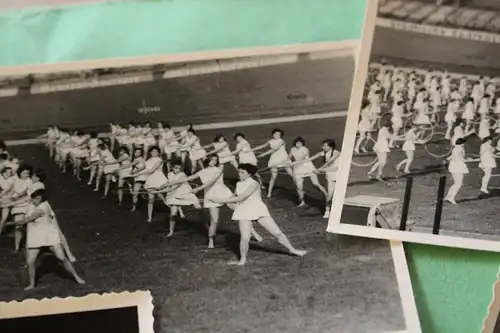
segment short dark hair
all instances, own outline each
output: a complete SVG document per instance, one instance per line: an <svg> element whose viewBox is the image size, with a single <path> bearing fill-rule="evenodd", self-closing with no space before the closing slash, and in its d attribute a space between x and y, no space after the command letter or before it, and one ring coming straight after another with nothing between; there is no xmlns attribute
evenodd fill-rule
<svg viewBox="0 0 500 333"><path fill-rule="evenodd" d="M242 163L238 165L238 169L244 170L249 174L252 176L256 174L258 170L257 166L256 166L252 164L246 163Z"/></svg>

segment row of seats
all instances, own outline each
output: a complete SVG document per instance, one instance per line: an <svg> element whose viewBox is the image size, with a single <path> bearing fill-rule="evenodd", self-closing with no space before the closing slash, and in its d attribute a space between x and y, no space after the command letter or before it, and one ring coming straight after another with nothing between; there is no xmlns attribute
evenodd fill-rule
<svg viewBox="0 0 500 333"><path fill-rule="evenodd" d="M435 2L431 2L420 0L396 0L392 1L388 1L379 8L379 16L382 17L403 20L409 22L444 26L456 28L495 32L500 32L500 13L492 9L485 9L469 7L445 6L437 6Z"/></svg>

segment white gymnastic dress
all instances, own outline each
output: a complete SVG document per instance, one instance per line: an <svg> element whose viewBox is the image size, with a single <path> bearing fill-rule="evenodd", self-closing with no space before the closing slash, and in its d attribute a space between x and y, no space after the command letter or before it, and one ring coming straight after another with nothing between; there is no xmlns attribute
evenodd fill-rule
<svg viewBox="0 0 500 333"><path fill-rule="evenodd" d="M183 182L174 190L166 194L167 198L165 203L169 206L174 206L193 205L199 203L199 200L194 193L191 193L192 189L188 182ZM175 173L171 171L169 172L167 177L169 182L174 182L187 177L184 172Z"/></svg>
<svg viewBox="0 0 500 333"><path fill-rule="evenodd" d="M479 126L478 137L481 139L483 139L489 136L490 136L490 122L488 118L482 118L480 121Z"/></svg>
<svg viewBox="0 0 500 333"><path fill-rule="evenodd" d="M60 155L63 160L65 160L68 156L74 149L78 141L79 137L74 135L72 136L70 136L68 141L64 144L66 145L60 149Z"/></svg>
<svg viewBox="0 0 500 333"><path fill-rule="evenodd" d="M11 189L17 177L16 176L12 176L8 178L4 178L3 176L0 176L0 186L1 194L3 194L7 191Z"/></svg>
<svg viewBox="0 0 500 333"><path fill-rule="evenodd" d="M121 128L119 134L119 135L117 138L117 142L121 145L125 145L125 146L130 144L130 138L129 131L125 128Z"/></svg>
<svg viewBox="0 0 500 333"><path fill-rule="evenodd" d="M425 97L425 93L423 92L418 92L416 96L416 99L414 103L413 108L418 110L424 102Z"/></svg>
<svg viewBox="0 0 500 333"><path fill-rule="evenodd" d="M486 115L489 111L489 99L484 97L483 97L480 102L479 104L478 113L481 115Z"/></svg>
<svg viewBox="0 0 500 333"><path fill-rule="evenodd" d="M271 149L278 149L272 153L269 158L268 165L268 167L278 167L288 162L288 154L286 150L286 146L284 140L280 138L281 139L275 139L273 138L268 141L269 145Z"/></svg>
<svg viewBox="0 0 500 333"><path fill-rule="evenodd" d="M168 180L163 171L163 161L161 157L150 157L145 163L146 170L149 172L153 171L153 172L148 175L144 187L146 189L157 188L162 186L166 184ZM152 170L159 165L154 171Z"/></svg>
<svg viewBox="0 0 500 333"><path fill-rule="evenodd" d="M414 123L418 125L430 125L431 123L429 117L427 113L428 111L428 103L424 101L420 103L418 108L417 109L417 115L415 116Z"/></svg>
<svg viewBox="0 0 500 333"><path fill-rule="evenodd" d="M481 89L480 85L479 84L475 84L472 89L471 96L473 98L475 106L476 108L481 98L482 98Z"/></svg>
<svg viewBox="0 0 500 333"><path fill-rule="evenodd" d="M180 146L184 146L183 147L187 145L186 138L187 140L187 130L182 130L179 135L180 135ZM189 148L183 148L179 150L181 151L179 152L189 152Z"/></svg>
<svg viewBox="0 0 500 333"><path fill-rule="evenodd" d="M141 174L137 176L134 176L135 182L145 182L148 177L148 175L147 174L143 174L144 169L146 166L144 159L141 157L137 157L134 159L134 163L136 163L133 167L133 172L140 172Z"/></svg>
<svg viewBox="0 0 500 333"><path fill-rule="evenodd" d="M494 154L494 149L491 144L490 142L486 142L482 144L481 143L480 152L480 160L479 167L483 169L489 169L496 168L497 164L496 165L496 160Z"/></svg>
<svg viewBox="0 0 500 333"><path fill-rule="evenodd" d="M426 89L429 90L430 90L430 87L432 79L433 78L432 73L426 73L425 75L423 84Z"/></svg>
<svg viewBox="0 0 500 333"><path fill-rule="evenodd" d="M390 89L392 85L392 80L391 75L388 71L384 76L382 81L382 85L385 90Z"/></svg>
<svg viewBox="0 0 500 333"><path fill-rule="evenodd" d="M206 184L212 181L216 176L220 175L214 183L209 187L204 190L204 201L203 205L205 208L220 207L223 205L210 200L213 199L230 199L233 195L232 191L225 185L223 178L222 171L222 167L208 167L197 172L202 184Z"/></svg>
<svg viewBox="0 0 500 333"><path fill-rule="evenodd" d="M407 95L408 93L408 98L411 102L416 96L416 85L414 81L410 81L408 85L408 90Z"/></svg>
<svg viewBox="0 0 500 333"><path fill-rule="evenodd" d="M390 152L390 147L389 143L391 138L389 131L386 127L383 127L378 131L377 140L374 146L374 150L377 152L381 153L385 152L386 153Z"/></svg>
<svg viewBox="0 0 500 333"><path fill-rule="evenodd" d="M122 179L130 178L131 177L132 167L126 167L128 168L121 169L119 172L119 178ZM124 167L131 164L130 156L126 153L125 153L119 157L121 158L119 159L126 158L120 162L120 167Z"/></svg>
<svg viewBox="0 0 500 333"><path fill-rule="evenodd" d="M29 249L35 249L57 245L61 243L59 229L52 209L47 201L45 201L36 206L30 203L27 207L26 212L26 216L31 215L38 211L43 212L43 215L39 217L35 220L27 224L27 230L26 247Z"/></svg>
<svg viewBox="0 0 500 333"><path fill-rule="evenodd" d="M156 132L158 139L158 146L160 150L163 153L165 150L166 144L165 137L164 139L166 130L163 128L158 128Z"/></svg>
<svg viewBox="0 0 500 333"><path fill-rule="evenodd" d="M306 160L310 158L309 148L303 146L299 148L295 147L291 148L290 152L295 162L304 161L304 162L297 164L293 166L293 173L295 177L300 178L310 177L316 169L312 161Z"/></svg>
<svg viewBox="0 0 500 333"><path fill-rule="evenodd" d="M204 148L201 145L199 138L196 135L186 136L186 145L190 146L189 153L189 157L191 161L196 161L204 159L206 156L206 152Z"/></svg>
<svg viewBox="0 0 500 333"><path fill-rule="evenodd" d="M89 149L89 161L91 162L95 162L99 161L100 158L99 153L97 147L99 143L98 140L99 139L93 138L91 139L90 139L88 143Z"/></svg>
<svg viewBox="0 0 500 333"><path fill-rule="evenodd" d="M365 107L361 112L361 118L359 123L358 124L358 132L363 133L370 132L373 128L373 124L372 120L373 118L373 114L370 108L369 107Z"/></svg>
<svg viewBox="0 0 500 333"><path fill-rule="evenodd" d="M145 135L144 140L144 144L148 146L148 147L155 146L156 144L156 140L152 131L150 129L149 132Z"/></svg>
<svg viewBox="0 0 500 333"><path fill-rule="evenodd" d="M236 158L235 156L231 154L231 151L227 142L214 142L213 144L214 150L218 151L217 154L219 158L219 162L220 164L224 164L235 160Z"/></svg>
<svg viewBox="0 0 500 333"><path fill-rule="evenodd" d="M466 120L473 120L475 115L475 107L473 102L467 102L464 109L463 118Z"/></svg>
<svg viewBox="0 0 500 333"><path fill-rule="evenodd" d="M414 151L415 149L415 143L416 137L415 130L412 128L405 133L405 139L402 148L403 151Z"/></svg>
<svg viewBox="0 0 500 333"><path fill-rule="evenodd" d="M499 96L496 100L495 105L496 103L496 106L494 112L495 114L499 115L500 113L500 98Z"/></svg>
<svg viewBox="0 0 500 333"><path fill-rule="evenodd" d="M445 122L448 123L453 123L455 122L457 118L456 115L457 111L457 107L455 103L449 103L447 107L447 111L445 115Z"/></svg>
<svg viewBox="0 0 500 333"><path fill-rule="evenodd" d="M22 179L16 177L13 187L13 195L19 196L20 194L22 198L22 196L27 195L29 189L33 183L32 178ZM14 206L11 209L11 214L15 215L18 214L24 214L26 213L27 205L26 203L22 203L22 204Z"/></svg>
<svg viewBox="0 0 500 333"><path fill-rule="evenodd" d="M52 145L57 141L57 133L54 129L50 128L47 131L47 144Z"/></svg>
<svg viewBox="0 0 500 333"><path fill-rule="evenodd" d="M391 111L392 115L391 120L393 128L398 128L398 129L403 127L403 120L402 122L403 110L404 106L402 105L393 104Z"/></svg>
<svg viewBox="0 0 500 333"><path fill-rule="evenodd" d="M467 80L463 78L460 81L459 85L459 89L458 89L461 95L464 96L466 95L468 91L468 87Z"/></svg>
<svg viewBox="0 0 500 333"><path fill-rule="evenodd" d="M465 174L469 173L469 171L465 161L465 152L464 147L460 145L457 145L453 147L451 154L450 165L449 163L448 171L453 174Z"/></svg>
<svg viewBox="0 0 500 333"><path fill-rule="evenodd" d="M86 156L87 152L84 146L83 145L87 139L83 136L80 136L78 139L77 143L76 141L76 146L71 151L71 155L76 158L82 158Z"/></svg>
<svg viewBox="0 0 500 333"><path fill-rule="evenodd" d="M450 80L448 77L444 77L441 82L442 94L443 98L447 99L449 96L451 92L451 87Z"/></svg>
<svg viewBox="0 0 500 333"><path fill-rule="evenodd" d="M232 220L239 221L254 221L259 219L263 217L267 217L271 216L269 211L262 199L261 194L259 183L251 177L248 177L247 179L238 182L236 186L236 195L240 195L246 192L246 190L253 187L255 189L248 198L238 204L235 209L232 216Z"/></svg>
<svg viewBox="0 0 500 333"><path fill-rule="evenodd" d="M119 165L116 159L113 155L110 150L105 150L101 152L101 161L105 163L111 163L113 164L108 164L103 166L103 173L107 175L107 174L111 174L113 173L118 169Z"/></svg>
<svg viewBox="0 0 500 333"><path fill-rule="evenodd" d="M326 177L327 181L331 182L335 182L337 178L337 173L339 165L340 160L339 156L340 152L336 150L329 150L331 151L323 152L322 155L325 159L325 162L331 160L332 156L337 155L337 157L332 164L330 164L326 169L325 167Z"/></svg>
<svg viewBox="0 0 500 333"><path fill-rule="evenodd" d="M238 142L236 146L236 150L240 150L238 154L238 160L239 164L251 164L256 166L257 164L257 159L250 145L246 139L241 138L239 142Z"/></svg>
<svg viewBox="0 0 500 333"><path fill-rule="evenodd" d="M166 154L171 154L176 152L179 146L179 142L175 139L176 137L175 132L171 129L167 129L163 134L163 139L165 142L165 148L164 150Z"/></svg>
<svg viewBox="0 0 500 333"><path fill-rule="evenodd" d="M141 146L145 145L145 137L143 134L143 130L145 130L141 127L137 127L134 133L132 141L135 146Z"/></svg>
<svg viewBox="0 0 500 333"><path fill-rule="evenodd" d="M370 101L371 111L375 118L376 117L381 114L381 108L379 98L378 96L374 96L373 100Z"/></svg>
<svg viewBox="0 0 500 333"><path fill-rule="evenodd" d="M432 93L431 97L431 101L433 109L433 112L437 112L441 110L439 109L442 103L441 98L441 93L437 91L436 91Z"/></svg>

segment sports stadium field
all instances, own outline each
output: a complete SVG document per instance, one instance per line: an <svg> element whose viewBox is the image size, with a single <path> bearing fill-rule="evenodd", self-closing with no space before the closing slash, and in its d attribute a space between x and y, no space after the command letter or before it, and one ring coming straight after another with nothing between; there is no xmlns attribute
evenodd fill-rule
<svg viewBox="0 0 500 333"><path fill-rule="evenodd" d="M426 70L431 69L444 72L463 74L472 74L496 77L500 75L500 62L496 59L492 62L491 52L500 48L497 44L425 35L411 32L398 31L393 29L376 27L371 60L376 63L383 60L392 65ZM467 237L479 237L483 239L500 239L500 227L497 217L500 192L500 177L493 177L490 184L493 189L489 196L479 196L479 190L482 173L476 162L469 165L470 173L465 177L464 184L457 197L458 205L445 204L442 215L441 233ZM410 206L409 219L415 221L415 231L430 232L433 223L439 177L447 172L442 167L443 159L431 156L421 144L415 152L413 167L415 176ZM385 184L367 180L368 167L351 166L348 189L346 197L362 194L368 194L403 199L406 180L400 178L400 173L395 170L395 164L405 158L404 154L401 150L395 149L391 152L385 173L389 181ZM428 146L432 151L446 151L447 142L438 140L444 136L436 133ZM480 143L478 137L472 137L465 147L472 157L478 156ZM358 163L369 160L372 156L357 158ZM446 190L451 185L451 177L448 177ZM435 131L444 133L444 129L437 127ZM349 217L347 215L344 222L348 222Z"/></svg>
<svg viewBox="0 0 500 333"><path fill-rule="evenodd" d="M296 246L311 251L303 258L291 257L282 251L281 247L257 226L265 238L264 243L252 245L247 266L240 268L228 266L225 261L234 259L239 240L238 226L230 220L230 211L222 209L220 233L214 250L207 250L202 218L206 221L208 215L186 209L187 221L178 225L177 233L172 239L165 238L168 213L164 206L157 204L153 224L146 223L145 202L136 213L115 207L115 197L104 199L71 176L60 174L43 147L37 145L13 146L12 151L30 163L47 170L50 200L78 260L76 266L88 283L84 287L59 277L50 257L43 258L38 289L28 294L21 289L27 278L23 274L23 257L11 253L13 239L6 237L0 238L0 252L5 259L0 269L0 300L76 295L114 291L150 289L155 299L156 332L226 332L230 333L245 332L385 332L400 331L406 328L389 244L385 241L362 239L324 233L328 221L322 218L322 202L311 186L306 185L308 207L296 208L296 195L291 181L285 174L279 177L274 197L266 201L275 219ZM209 143L216 134L223 133L230 139L234 132L243 132L254 146L268 139L272 128L283 128L288 147L296 136L303 136L312 152L319 151L322 139L333 138L341 147L345 116L333 118L201 131L196 132L203 144ZM346 111L346 95L335 94L334 98L340 101L338 109L326 108L328 112ZM308 113L307 106L301 108L283 108L287 116ZM238 116L237 109L227 116L227 120L257 119L256 114L252 117ZM212 111L205 121L225 119L224 113ZM345 90L350 83L338 79L338 91ZM236 175L228 172L226 183L234 186ZM191 113L183 113L183 121L189 121ZM264 181L270 175L263 173Z"/></svg>

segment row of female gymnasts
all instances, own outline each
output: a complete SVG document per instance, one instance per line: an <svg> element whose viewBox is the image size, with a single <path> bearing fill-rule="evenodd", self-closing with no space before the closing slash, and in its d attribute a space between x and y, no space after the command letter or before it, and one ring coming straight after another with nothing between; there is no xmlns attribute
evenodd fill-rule
<svg viewBox="0 0 500 333"><path fill-rule="evenodd" d="M187 125L184 135L175 147L159 135L155 135L156 144L143 146L144 141L137 141L137 133L132 144L128 137L124 142L122 137L110 136L109 144L105 144L94 134L89 135L75 131L72 135L67 131L59 131L57 138L51 132L46 136L53 139L47 141L50 150L64 172L66 167L66 161L71 161L74 167L74 174L79 177L81 165L88 164L85 168L90 170L89 185L95 183L95 191L99 190L102 180L104 180L104 197L108 195L112 183L116 180L118 201L121 204L127 186L130 186L133 205L131 210L135 210L140 193L148 195L148 222L152 220L155 196L151 189L162 185L165 179L181 177L173 172L181 172L185 174L196 175L197 170L203 170L205 157L213 154L217 155L222 166L230 166L237 170L239 164L248 164L257 165L258 159L269 156L267 167L259 171L269 171L270 175L267 197L271 197L280 170L284 170L293 181L296 187L299 199L299 206L305 206L304 180L309 178L314 187L322 193L325 198L325 218L329 217L329 210L334 191L340 153L336 148L334 140L328 139L323 141L321 151L311 156L303 138L296 138L291 149L287 152L283 130L274 129L269 140L253 148L242 133L234 134L236 144L233 151L223 135L217 135L211 143L203 146L191 125ZM180 162L180 170L175 170L171 164L176 156ZM149 128L148 133L153 132L150 127L141 127L133 126L133 133ZM327 183L326 190L320 183L318 175L324 175ZM322 167L316 168L312 161L323 159ZM186 162L188 158L192 167L190 172L186 172ZM263 188L261 176L257 172L255 176ZM160 123L155 134L159 129L163 130L167 127ZM53 127L48 131L54 131Z"/></svg>
<svg viewBox="0 0 500 333"><path fill-rule="evenodd" d="M392 106L390 110L391 121L383 123L378 131L374 149L377 156L377 160L368 174L369 178L377 170L377 179L382 180L382 176L390 151L394 146L394 142L399 140L404 142L401 148L407 157L396 165L397 170L404 166L405 173L409 173L411 164L414 159L415 145L427 143L432 137L424 138L423 133L431 124L431 117L436 116L443 104L441 99L443 95L450 98L447 102L445 121L447 125L445 139L450 141L452 147L450 156L446 158L449 163L448 169L453 178L453 183L446 198L449 203L456 203L455 198L463 183L464 175L469 172L466 163L480 161L479 166L484 172L480 191L487 194L492 171L496 166L496 155L492 145L493 138L492 133L499 133L500 121L493 122L490 113L500 113L499 103L497 98L497 106L494 110L491 106L493 97L496 92L496 87L492 82L485 88L484 79L480 78L470 92L463 77L457 89L449 90L449 76L445 75L441 81L442 87L437 84L438 80L428 73L425 79L431 83L420 89L413 103L411 99L411 86L407 87L406 96L402 95L404 86L405 75L395 70L397 77L389 87L392 91ZM364 103L358 128L360 135L354 152L358 151L362 140L370 136L365 134L373 131L378 120L381 115L380 108L381 92L376 90L381 84L376 81L368 93L369 100ZM464 143L474 134L478 136L481 141L479 158L465 158ZM433 111L428 110L428 97L427 88L434 94ZM412 117L409 128L404 128L403 122L404 117ZM413 104L416 113L405 112L406 107ZM443 86L452 93L448 96L439 91ZM479 117L479 122L477 129L473 121ZM500 141L497 141L497 150L500 146ZM385 78L390 74L385 73ZM373 107L372 102L378 107Z"/></svg>
<svg viewBox="0 0 500 333"><path fill-rule="evenodd" d="M69 160L75 168L82 165L82 159L87 162L91 180L94 173L96 182L95 191L100 190L99 179L105 178L104 195L108 194L111 183L116 180L119 203L123 198L124 185L128 182L132 188L133 203L136 204L139 191L143 190L148 197L148 221L152 220L153 206L156 199L162 200L170 209L170 219L168 236L173 236L178 216L183 217L183 207L192 206L199 209L202 205L209 210L211 219L208 232L208 248L214 248L214 239L219 221L220 206L225 205L234 210L232 219L239 221L242 235L241 258L237 263L241 265L245 263L250 234L257 240L262 239L251 227L251 221L257 221L273 235L294 254L302 255L306 252L292 248L270 215L260 196L261 181L258 175L256 150L262 150L269 146L269 150L259 153L261 157L270 155L268 166L275 181L279 169L284 168L301 187L304 178L310 178L314 184L320 187L317 173L324 172L327 176L329 181L333 183L340 153L335 148L335 141L326 139L322 144L323 151L311 157L302 138L297 138L289 155L286 150L282 130L274 129L270 141L252 149L242 133L235 134L237 145L235 150L231 151L223 136L217 136L211 144L202 148L199 139L193 141L199 148L212 150L204 152L200 167L195 169L189 176L184 172L180 149L187 149L188 158L192 160L193 146L179 145L177 150L169 153L180 158L170 156L167 174L164 174L162 152L159 146L150 146L144 159L144 149L135 143L130 157L127 147L120 141L116 158L109 146L91 135L86 137L86 144L75 144L77 133L72 136L67 132L61 130L57 139L47 141L48 148L53 151L55 160L63 170ZM238 170L239 180L234 195L224 183L224 164L232 165ZM325 160L322 168L316 170L312 161L322 156ZM191 127L186 135L189 141L195 132ZM200 201L195 194L204 190L204 198ZM192 188L191 181L200 180L199 186ZM329 193L323 188L323 194L328 198ZM334 184L330 184L333 197ZM303 205L303 193L298 194L302 195L300 205ZM74 169L74 174L78 176L78 171ZM272 196L269 190L268 197Z"/></svg>
<svg viewBox="0 0 500 333"><path fill-rule="evenodd" d="M36 274L36 261L40 252L44 248L49 248L56 258L62 263L64 267L73 277L78 284L86 283L77 273L73 265L76 259L71 251L66 238L60 228L55 214L47 199L44 182L46 176L44 170L35 170L29 165L21 164L17 157L10 156L5 146L0 143L0 208L2 213L0 223L0 237L7 226L14 226L14 249L17 253L21 248L21 242L24 235L26 239L25 252L26 265L29 275L29 283L25 290L29 290L35 288Z"/></svg>

